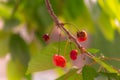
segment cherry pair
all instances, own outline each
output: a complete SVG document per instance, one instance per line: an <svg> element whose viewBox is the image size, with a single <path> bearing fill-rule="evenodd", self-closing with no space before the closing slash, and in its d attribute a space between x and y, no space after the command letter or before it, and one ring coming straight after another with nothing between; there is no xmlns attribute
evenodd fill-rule
<svg viewBox="0 0 120 80"><path fill-rule="evenodd" d="M65 57L57 54L56 53L53 57L53 62L56 66L61 67L65 67L66 65L66 59L64 58ZM78 51L76 50L71 50L70 54L70 58L73 60L76 60L77 58Z"/></svg>

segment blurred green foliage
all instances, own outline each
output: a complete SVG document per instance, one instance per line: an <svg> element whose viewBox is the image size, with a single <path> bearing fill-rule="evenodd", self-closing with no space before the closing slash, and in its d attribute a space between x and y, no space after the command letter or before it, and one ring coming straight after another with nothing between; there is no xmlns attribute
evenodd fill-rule
<svg viewBox="0 0 120 80"><path fill-rule="evenodd" d="M31 72L50 69L55 67L51 64L52 65L46 65L50 60L52 54L55 54L53 53L49 53L50 48L55 46L56 45L51 45L47 46L48 48L45 47L46 43L42 41L42 35L50 30L54 27L53 22L50 16L47 11L45 4L45 0L0 0L0 18L3 22L4 24L0 30L0 57L2 57L6 55L6 54L10 52L12 60L9 62L8 67L8 74L9 80L19 80L24 76L25 78L25 73L27 69L30 70L30 69L35 71L30 71ZM61 19L59 20L77 25L80 30L83 29L87 30L87 31L90 35L90 39L91 43L90 47L94 47L100 50L101 50L102 54L109 57L115 57L120 58L120 51L119 47L120 39L120 1L118 0L50 0L51 3L56 15ZM33 40L30 43L22 37L21 37L19 33L16 34L15 30L26 26L26 32L30 35L31 33L34 34ZM120 62L109 61L107 62L118 68L120 68ZM19 77L16 78L10 77L15 75L12 74L14 74ZM31 58L30 67L28 68L28 66L29 62ZM71 26L70 27L66 27L70 30L72 29ZM45 54L48 52L47 56ZM41 62L36 62L39 61ZM37 68L35 67L38 66ZM77 76L79 75L74 75Z"/></svg>

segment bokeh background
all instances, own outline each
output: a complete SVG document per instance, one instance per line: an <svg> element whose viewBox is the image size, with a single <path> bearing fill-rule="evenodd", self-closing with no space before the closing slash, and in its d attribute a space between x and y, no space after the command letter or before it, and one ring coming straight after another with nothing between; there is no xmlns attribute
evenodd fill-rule
<svg viewBox="0 0 120 80"><path fill-rule="evenodd" d="M60 75L64 73L61 69L55 67L50 63L51 57L51 53L48 52L52 51L51 49L52 45L48 46L49 49L43 49L45 46L52 42L54 42L58 40L58 34L59 30L57 29L56 28L54 23L52 19L48 13L45 4L45 0L0 0L0 80L53 80ZM66 23L70 23L74 24L81 30L86 30L89 36L89 38L86 42L82 43L85 47L89 47L99 49L100 51L99 53L108 57L119 58L120 58L120 46L119 48L120 42L120 0L50 0L51 3L54 11L60 20ZM46 33L49 33L52 38L48 43L44 42L42 38L42 35ZM108 63L116 67L116 68L120 68L120 62L118 61L108 61ZM75 34L76 30L75 30L74 26L69 25L65 27L74 34ZM26 71L31 74L26 75ZM63 34L62 39L64 39L65 38ZM55 54L56 52L53 49L53 51ZM53 70L48 70L50 69L55 69ZM48 77L45 76L48 75Z"/></svg>

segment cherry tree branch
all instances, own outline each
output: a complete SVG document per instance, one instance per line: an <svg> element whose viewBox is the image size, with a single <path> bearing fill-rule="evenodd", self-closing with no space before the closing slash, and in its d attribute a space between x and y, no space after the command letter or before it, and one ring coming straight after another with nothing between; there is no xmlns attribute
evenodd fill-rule
<svg viewBox="0 0 120 80"><path fill-rule="evenodd" d="M64 26L64 23L60 22L60 21L55 14L51 6L50 2L49 2L49 0L45 0L47 9L51 17L52 17L53 20L53 19L57 27L57 26L62 30L68 35L69 39L71 39L77 46L79 48L82 54L84 54L90 58L92 59L99 64L102 65L103 67L106 68L106 69L111 72L112 69L112 72L119 73L119 71L114 69L113 67L110 66L107 66L107 64L105 64L104 62L102 62L97 58L86 50L80 43L74 35L71 34ZM107 69L109 67L111 70ZM107 67L106 67L107 66Z"/></svg>
<svg viewBox="0 0 120 80"><path fill-rule="evenodd" d="M46 6L49 13L52 18L57 26L61 29L68 35L69 39L70 39L76 44L79 49L80 49L81 53L86 53L88 57L89 55L90 58L95 57L93 55L86 51L87 50L83 47L82 46L78 40L77 40L75 36L74 36L65 28L63 23L60 22L60 21L55 14L52 8L49 0L46 0Z"/></svg>

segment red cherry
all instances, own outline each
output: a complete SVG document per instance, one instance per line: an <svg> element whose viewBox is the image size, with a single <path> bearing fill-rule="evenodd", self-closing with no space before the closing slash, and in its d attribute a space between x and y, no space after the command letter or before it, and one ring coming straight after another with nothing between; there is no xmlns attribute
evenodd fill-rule
<svg viewBox="0 0 120 80"><path fill-rule="evenodd" d="M82 30L82 31L77 32L77 38L79 42L81 42L86 41L87 37L87 35L86 31Z"/></svg>
<svg viewBox="0 0 120 80"><path fill-rule="evenodd" d="M44 41L48 41L50 38L48 34L44 34L43 37Z"/></svg>
<svg viewBox="0 0 120 80"><path fill-rule="evenodd" d="M55 54L53 57L53 61L56 66L62 67L62 68L66 66L66 61L64 57L60 55Z"/></svg>
<svg viewBox="0 0 120 80"><path fill-rule="evenodd" d="M70 55L70 57L72 60L76 60L77 59L78 51L76 50L71 50Z"/></svg>

